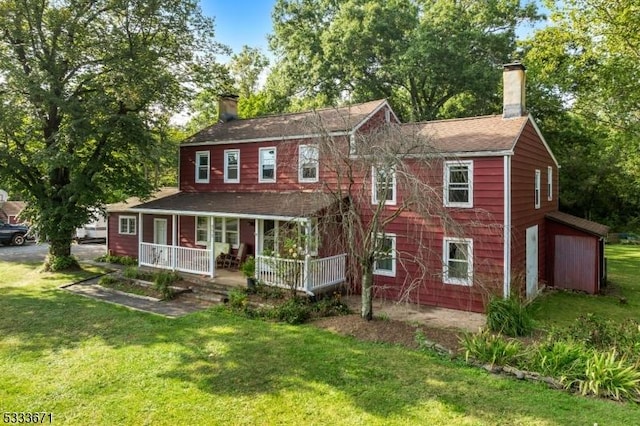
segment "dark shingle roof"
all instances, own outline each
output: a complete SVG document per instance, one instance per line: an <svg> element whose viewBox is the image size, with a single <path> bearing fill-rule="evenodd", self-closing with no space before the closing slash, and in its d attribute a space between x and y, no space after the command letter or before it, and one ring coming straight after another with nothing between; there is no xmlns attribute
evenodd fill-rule
<svg viewBox="0 0 640 426"><path fill-rule="evenodd" d="M350 131L386 102L385 100L375 100L370 102L337 108L326 108L313 111L267 116L250 119L241 119L218 123L202 130L181 143L184 144L193 144L207 142L236 141L269 138L276 139L305 135L317 134L323 132L335 132Z"/></svg>
<svg viewBox="0 0 640 426"><path fill-rule="evenodd" d="M143 203L143 200L137 197L131 197L126 200L118 203L108 204L106 208L107 212L120 212L129 210L131 208ZM179 191L177 187L163 187L153 194L149 199L144 201L149 201L154 200L172 195L178 193Z"/></svg>
<svg viewBox="0 0 640 426"><path fill-rule="evenodd" d="M500 115L434 121L417 123L407 123L402 125L402 131L409 136L418 136L426 139L436 152L457 152L455 153L490 151L507 151L513 148L528 118L527 116L505 119Z"/></svg>
<svg viewBox="0 0 640 426"><path fill-rule="evenodd" d="M604 237L608 234L609 228L610 227L591 221L568 214L557 211L546 214L545 217L556 222L566 225L585 232L599 236Z"/></svg>
<svg viewBox="0 0 640 426"><path fill-rule="evenodd" d="M202 213L215 214L226 214L256 216L276 216L293 218L298 217L309 217L334 203L335 199L332 195L322 193L300 192L216 192L206 193L180 192L180 193L152 201L136 206L134 210L176 211L194 214Z"/></svg>

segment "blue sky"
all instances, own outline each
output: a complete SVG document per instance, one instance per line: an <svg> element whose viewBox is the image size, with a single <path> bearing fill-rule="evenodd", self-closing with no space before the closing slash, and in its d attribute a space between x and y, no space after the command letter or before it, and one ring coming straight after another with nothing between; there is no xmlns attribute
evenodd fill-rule
<svg viewBox="0 0 640 426"><path fill-rule="evenodd" d="M205 15L215 18L215 26L216 40L231 47L235 54L239 52L243 45L260 48L267 55L268 51L267 35L272 31L271 14L275 0L201 0L201 7Z"/></svg>

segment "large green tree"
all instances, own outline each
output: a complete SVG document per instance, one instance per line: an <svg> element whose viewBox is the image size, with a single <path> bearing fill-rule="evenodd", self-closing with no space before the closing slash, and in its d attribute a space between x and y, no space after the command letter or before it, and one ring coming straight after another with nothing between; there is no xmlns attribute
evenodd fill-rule
<svg viewBox="0 0 640 426"><path fill-rule="evenodd" d="M273 14L274 32L269 43L280 60L277 67L289 85L287 95L313 99L318 97L335 104L346 96L355 102L386 97L405 119L416 120L493 112L499 107L500 74L495 71L498 66L511 60L515 49L516 27L525 20L536 20L538 16L533 2L521 7L519 0L460 1L434 0L277 0Z"/></svg>
<svg viewBox="0 0 640 426"><path fill-rule="evenodd" d="M561 202L563 208L581 216L603 221L610 225L624 229L630 226L640 227L640 109L640 22L640 0L622 2L605 0L570 0L563 2L546 2L551 13L549 25L538 31L525 43L533 100L528 102L536 117L540 119L543 130L563 166L561 177Z"/></svg>
<svg viewBox="0 0 640 426"><path fill-rule="evenodd" d="M38 232L50 240L49 265L65 265L59 259L69 259L71 239L75 229L85 223L93 210L108 201L112 193L144 196L152 190L153 182L148 179L149 168L144 165L157 152L160 127L155 125L183 103L191 74L198 71L196 65L213 61L213 55L220 47L213 41L213 22L203 16L195 0L160 0L1 0L0 6L0 176L12 189L26 195L32 220Z"/></svg>

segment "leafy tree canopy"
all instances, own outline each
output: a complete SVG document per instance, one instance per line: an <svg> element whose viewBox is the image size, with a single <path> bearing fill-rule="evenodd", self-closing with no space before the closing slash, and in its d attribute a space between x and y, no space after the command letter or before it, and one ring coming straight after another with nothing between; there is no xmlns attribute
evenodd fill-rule
<svg viewBox="0 0 640 426"><path fill-rule="evenodd" d="M515 49L515 29L522 21L539 19L534 2L521 6L518 0L463 1L389 0L277 0L273 13L274 33L270 40L271 46L280 59L278 67L287 85L287 95L310 99L318 97L334 105L346 96L355 102L387 97L405 120L422 120L453 116L460 114L471 115L492 112L499 108L499 91L500 75L494 71L498 66L510 60Z"/></svg>
<svg viewBox="0 0 640 426"><path fill-rule="evenodd" d="M109 201L109 195L119 191L129 195L148 195L154 183L146 178L145 161L153 161L162 128L158 124L183 103L188 84L203 69L210 69L214 54L223 48L213 40L213 22L202 15L195 0L160 1L114 0L93 0L23 1L5 0L0 2L0 176L13 190L26 194L32 220L42 235L51 239L51 256L69 256L72 232L86 221L94 208Z"/></svg>

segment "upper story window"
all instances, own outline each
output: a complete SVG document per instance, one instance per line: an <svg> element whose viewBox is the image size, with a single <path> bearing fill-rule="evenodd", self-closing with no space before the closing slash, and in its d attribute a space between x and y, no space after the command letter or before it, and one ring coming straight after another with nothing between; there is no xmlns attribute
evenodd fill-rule
<svg viewBox="0 0 640 426"><path fill-rule="evenodd" d="M319 172L319 151L317 145L299 145L299 182L318 182Z"/></svg>
<svg viewBox="0 0 640 426"><path fill-rule="evenodd" d="M547 170L547 197L548 201L552 201L553 197L553 169L550 165Z"/></svg>
<svg viewBox="0 0 640 426"><path fill-rule="evenodd" d="M276 182L276 157L277 153L275 147L271 147L267 148L259 148L259 182Z"/></svg>
<svg viewBox="0 0 640 426"><path fill-rule="evenodd" d="M443 281L447 284L465 285L469 286L473 284L473 240L465 238L445 238L443 245Z"/></svg>
<svg viewBox="0 0 640 426"><path fill-rule="evenodd" d="M231 150L224 150L224 183L240 183L240 151L236 149Z"/></svg>
<svg viewBox="0 0 640 426"><path fill-rule="evenodd" d="M377 248L375 255L374 274L394 277L396 274L396 234L379 234L377 237Z"/></svg>
<svg viewBox="0 0 640 426"><path fill-rule="evenodd" d="M372 204L377 204L383 201L385 205L396 205L396 174L393 167L378 167L372 166Z"/></svg>
<svg viewBox="0 0 640 426"><path fill-rule="evenodd" d="M535 207L536 209L540 208L541 204L541 174L540 170L535 169L535 174L534 193L534 197Z"/></svg>
<svg viewBox="0 0 640 426"><path fill-rule="evenodd" d="M198 151L195 155L195 177L196 175L195 183L209 183L210 169L210 155L209 151Z"/></svg>
<svg viewBox="0 0 640 426"><path fill-rule="evenodd" d="M137 231L137 220L136 216L126 216L122 215L124 216L119 216L119 234L130 235L136 235Z"/></svg>
<svg viewBox="0 0 640 426"><path fill-rule="evenodd" d="M446 207L463 207L468 208L473 207L473 161L446 161L444 167L444 202Z"/></svg>

